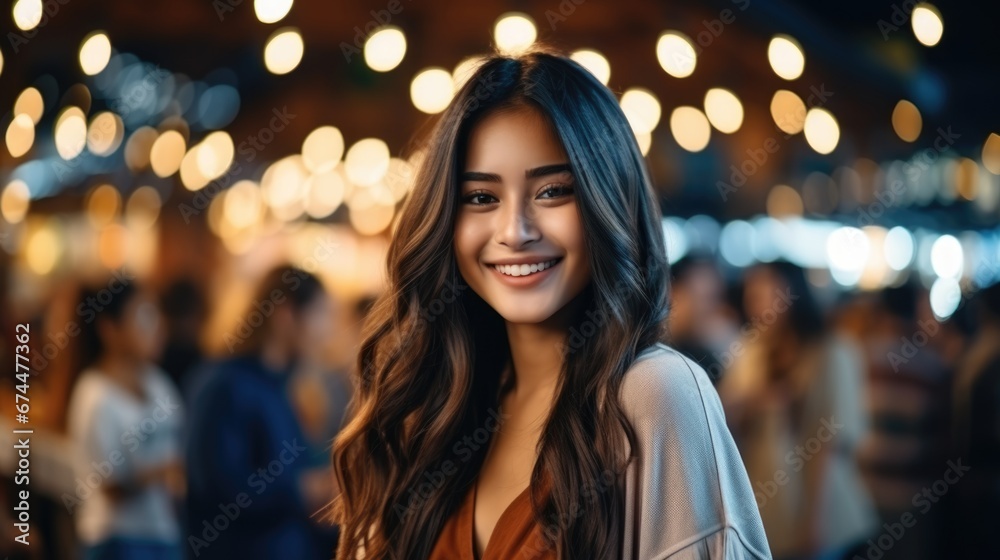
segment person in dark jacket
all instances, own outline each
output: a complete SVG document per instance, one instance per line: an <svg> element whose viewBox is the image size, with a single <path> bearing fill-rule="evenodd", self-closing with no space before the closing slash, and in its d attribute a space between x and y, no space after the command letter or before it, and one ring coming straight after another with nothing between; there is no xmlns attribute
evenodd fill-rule
<svg viewBox="0 0 1000 560"><path fill-rule="evenodd" d="M189 558L328 558L330 553L318 544L311 516L332 498L333 485L327 457L311 451L286 390L287 381L306 345L320 343L312 333L326 318L331 303L319 280L304 271L282 266L267 275L241 324L224 339L236 356L205 365L188 386L191 405L190 429L187 439L187 460L189 483L187 549Z"/></svg>

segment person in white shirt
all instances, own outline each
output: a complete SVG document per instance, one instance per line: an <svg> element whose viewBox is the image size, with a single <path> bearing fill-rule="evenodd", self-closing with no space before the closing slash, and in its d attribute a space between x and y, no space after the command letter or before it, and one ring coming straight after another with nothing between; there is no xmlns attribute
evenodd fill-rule
<svg viewBox="0 0 1000 560"><path fill-rule="evenodd" d="M150 295L132 283L112 283L100 290L84 290L77 311L81 319L79 376L72 391L67 418L69 434L78 454L75 495L63 495L63 503L73 515L85 559L181 559L182 535L177 517L176 500L183 492L184 484L180 459L180 442L183 411L180 395L164 372L153 364L163 345L160 315Z"/></svg>

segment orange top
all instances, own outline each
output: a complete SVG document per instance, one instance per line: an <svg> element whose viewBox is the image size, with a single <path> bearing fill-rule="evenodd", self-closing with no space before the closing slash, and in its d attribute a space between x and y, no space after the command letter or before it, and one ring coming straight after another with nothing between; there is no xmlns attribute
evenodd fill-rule
<svg viewBox="0 0 1000 560"><path fill-rule="evenodd" d="M513 558L522 558L530 560L556 560L554 544L550 547L543 536L542 529L533 519L530 498L530 486L526 488L511 502L498 519L481 558L477 559L474 552L474 527L473 518L475 506L476 486L475 480L460 507L446 522L428 560L505 560ZM543 488L547 489L547 484L543 484Z"/></svg>

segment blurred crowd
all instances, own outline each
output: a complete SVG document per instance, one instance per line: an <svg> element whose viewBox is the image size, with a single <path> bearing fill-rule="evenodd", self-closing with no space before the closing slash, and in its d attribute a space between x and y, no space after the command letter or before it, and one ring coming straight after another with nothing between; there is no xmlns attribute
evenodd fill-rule
<svg viewBox="0 0 1000 560"><path fill-rule="evenodd" d="M33 538L32 557L11 548L11 558L330 558L339 533L322 515L337 491L330 469L330 443L343 425L351 395L351 357L336 363L325 352L334 338L348 337L355 342L372 298L344 302L305 270L283 265L261 277L236 327L223 338L227 350L211 353L201 344L212 302L196 283L182 279L157 292L139 282L116 280L81 287L62 303L83 320L66 330L51 311L32 323L41 329L35 340L65 347L65 403L48 403L50 410L65 411L35 447ZM715 383L747 469L775 559L808 558L1000 558L993 532L1000 522L1000 320L1000 284L967 295L947 321L934 317L926 288L914 280L877 292L841 292L787 262L760 263L743 270L723 269L713 257L688 255L673 265L669 343L699 362ZM10 516L13 484L9 478L0 515ZM13 325L5 323L2 355L8 356Z"/></svg>
<svg viewBox="0 0 1000 560"><path fill-rule="evenodd" d="M944 321L933 315L928 290L914 279L880 291L851 293L824 289L801 268L785 262L759 263L745 270L738 280L727 279L712 259L690 256L674 265L671 323L674 344L700 362L713 377L750 478L772 552L777 560L803 558L919 559L924 558L1000 558L1000 548L992 534L1000 524L1000 364L1000 283L963 296L955 313Z"/></svg>

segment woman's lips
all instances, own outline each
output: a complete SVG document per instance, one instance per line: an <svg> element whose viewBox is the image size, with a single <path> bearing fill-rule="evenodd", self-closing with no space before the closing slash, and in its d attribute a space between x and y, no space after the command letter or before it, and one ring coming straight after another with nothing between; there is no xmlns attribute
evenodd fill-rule
<svg viewBox="0 0 1000 560"><path fill-rule="evenodd" d="M564 259L560 256L555 263L544 270L520 276L513 276L502 273L493 265L487 265L492 272L500 281L509 286L519 288L524 288L533 287L540 283L552 275L552 271L560 265Z"/></svg>

